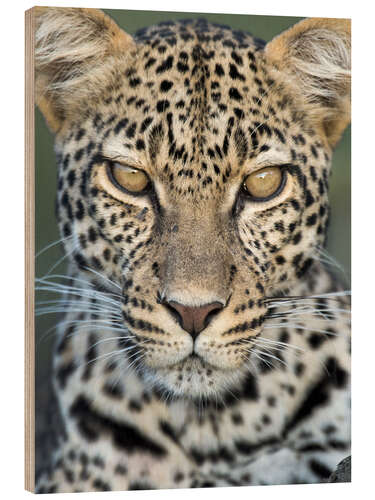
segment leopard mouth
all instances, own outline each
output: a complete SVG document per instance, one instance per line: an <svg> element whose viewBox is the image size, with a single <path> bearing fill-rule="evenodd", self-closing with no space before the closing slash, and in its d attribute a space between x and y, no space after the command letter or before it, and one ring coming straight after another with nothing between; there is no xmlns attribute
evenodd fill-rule
<svg viewBox="0 0 375 500"><path fill-rule="evenodd" d="M201 375L202 369L206 371L208 375L210 375L215 372L221 371L222 372L228 371L228 372L233 370L229 368L226 369L209 362L204 357L194 351L183 359L169 366L170 369L179 371L184 370L187 372L196 373L197 375Z"/></svg>
<svg viewBox="0 0 375 500"><path fill-rule="evenodd" d="M200 355L195 352L193 352L187 356L182 360L168 367L173 370L181 371L185 370L188 374L189 372L196 373L197 375L201 375L201 371L206 370L210 376L214 369L218 369L203 359Z"/></svg>
<svg viewBox="0 0 375 500"><path fill-rule="evenodd" d="M228 390L237 386L243 378L246 371L237 368L231 369L225 369L217 367L207 361L197 353L193 352L180 361L166 367L155 368L145 367L144 374L148 382L160 391L165 396L184 399L205 401L212 400L218 401Z"/></svg>

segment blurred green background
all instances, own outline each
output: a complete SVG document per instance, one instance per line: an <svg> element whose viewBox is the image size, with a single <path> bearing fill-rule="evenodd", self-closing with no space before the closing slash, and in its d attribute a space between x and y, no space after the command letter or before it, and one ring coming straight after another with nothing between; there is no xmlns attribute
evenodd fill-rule
<svg viewBox="0 0 375 500"><path fill-rule="evenodd" d="M55 220L56 164L53 147L53 138L46 126L42 115L37 110L36 117L36 253L60 238ZM267 41L294 24L302 18L294 17L262 16L217 14L192 14L184 12L167 12L110 10L104 9L125 31L132 34L139 28L167 20L203 17L211 21L226 24L236 29L241 29ZM330 196L332 208L331 224L328 240L328 251L343 267L348 277L350 276L350 154L350 128L345 133L334 154ZM49 374L52 347L55 335L53 330L49 332L56 322L56 316L43 316L36 319L36 386ZM63 255L59 244L46 251L36 259L36 276L40 277L47 273ZM56 298L56 296L36 293L36 301ZM51 272L65 272L64 261Z"/></svg>

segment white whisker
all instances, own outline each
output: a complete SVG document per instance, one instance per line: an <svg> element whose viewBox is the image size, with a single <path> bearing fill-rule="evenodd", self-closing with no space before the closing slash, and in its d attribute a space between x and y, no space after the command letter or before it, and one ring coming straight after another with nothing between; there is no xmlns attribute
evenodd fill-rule
<svg viewBox="0 0 375 500"><path fill-rule="evenodd" d="M282 328L280 327L287 328L294 328L296 329L309 331L319 333L325 334L331 336L338 336L338 334L335 334L330 331L314 328L309 328L304 326L297 323L290 323L284 322L286 323L274 324L268 325L263 328L267 329L276 328Z"/></svg>
<svg viewBox="0 0 375 500"><path fill-rule="evenodd" d="M36 259L44 253L55 246L61 244L61 243L70 240L68 239L73 239L73 235L66 237L62 237L62 238L51 243L46 246L39 251L35 256Z"/></svg>

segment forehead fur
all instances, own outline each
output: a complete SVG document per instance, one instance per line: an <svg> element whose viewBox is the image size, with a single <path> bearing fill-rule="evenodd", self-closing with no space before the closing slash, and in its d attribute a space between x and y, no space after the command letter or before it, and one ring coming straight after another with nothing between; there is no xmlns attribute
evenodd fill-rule
<svg viewBox="0 0 375 500"><path fill-rule="evenodd" d="M247 34L233 31L228 28L198 20L163 24L142 30L135 35L137 50L132 56L112 61L113 69L109 74L111 79L103 89L97 105L84 111L97 138L101 137L100 148L104 156L128 160L146 170L175 193L189 195L197 191L203 200L213 192L226 192L228 181L249 173L260 155L268 154L288 164L293 158L286 139L288 135L296 136L301 133L316 134L300 105L298 110L283 78L274 79L276 70L264 60L263 43Z"/></svg>

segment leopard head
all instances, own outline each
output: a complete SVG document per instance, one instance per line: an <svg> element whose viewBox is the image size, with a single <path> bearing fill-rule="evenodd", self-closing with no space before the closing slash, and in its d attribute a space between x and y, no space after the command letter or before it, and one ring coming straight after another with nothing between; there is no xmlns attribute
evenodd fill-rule
<svg viewBox="0 0 375 500"><path fill-rule="evenodd" d="M176 395L211 397L238 383L248 372L252 346L267 320L266 298L289 291L308 272L316 246L324 243L328 214L328 181L332 149L349 121L350 59L350 23L344 20L307 19L265 44L247 34L201 21L166 23L143 30L131 38L106 15L94 9L41 8L36 10L36 74L37 102L56 138L56 149L59 161L58 221L76 272L93 277L104 289L114 282L121 290L122 324L141 353L138 365L144 376Z"/></svg>

